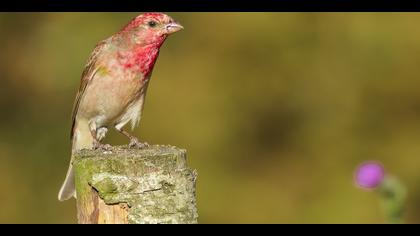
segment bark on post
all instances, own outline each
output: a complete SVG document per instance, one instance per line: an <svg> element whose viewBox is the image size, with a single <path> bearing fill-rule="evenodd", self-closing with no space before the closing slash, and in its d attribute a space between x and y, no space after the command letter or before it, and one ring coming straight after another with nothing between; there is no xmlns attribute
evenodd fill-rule
<svg viewBox="0 0 420 236"><path fill-rule="evenodd" d="M78 223L103 223L107 224L118 223L197 223L198 216L196 207L195 188L196 172L188 168L186 160L186 151L172 146L155 145L144 149L129 149L123 146L115 147L111 151L89 150L84 150L76 154L74 160L78 218Z"/></svg>

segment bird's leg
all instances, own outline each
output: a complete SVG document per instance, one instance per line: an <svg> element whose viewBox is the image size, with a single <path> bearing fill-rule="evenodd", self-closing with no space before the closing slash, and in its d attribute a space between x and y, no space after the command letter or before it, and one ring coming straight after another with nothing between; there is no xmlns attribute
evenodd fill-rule
<svg viewBox="0 0 420 236"><path fill-rule="evenodd" d="M146 142L142 143L137 138L121 128L115 127L118 132L119 132L128 138L129 138L130 141L129 146L131 148L135 147L138 148L144 148L149 146L150 145Z"/></svg>
<svg viewBox="0 0 420 236"><path fill-rule="evenodd" d="M98 150L96 149L109 150L113 147L109 144L104 144L99 141L102 139L103 139L106 133L107 129L105 128L99 128L97 131L96 126L91 126L90 131L94 141L93 142L93 149Z"/></svg>
<svg viewBox="0 0 420 236"><path fill-rule="evenodd" d="M102 141L102 139L104 139L108 130L107 127L101 127L97 129L96 133L96 137L98 141Z"/></svg>

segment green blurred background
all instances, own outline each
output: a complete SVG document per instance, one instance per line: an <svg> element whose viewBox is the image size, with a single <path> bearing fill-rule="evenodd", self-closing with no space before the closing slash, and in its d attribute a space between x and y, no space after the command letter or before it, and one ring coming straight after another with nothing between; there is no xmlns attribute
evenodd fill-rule
<svg viewBox="0 0 420 236"><path fill-rule="evenodd" d="M409 223L420 222L420 46L419 13L169 13L174 18L183 24L184 30L170 37L163 47L154 71L141 124L134 133L152 144L171 144L188 149L189 165L198 170L197 197L201 223L383 223L384 219L376 194L353 187L353 170L361 161L372 159L381 161L389 172L399 177L408 187L408 200L405 218ZM70 153L69 139L71 110L84 65L95 44L117 31L138 13L0 13L0 223L76 223L75 201L58 202L56 196L67 169ZM124 145L128 141L112 130L105 142Z"/></svg>

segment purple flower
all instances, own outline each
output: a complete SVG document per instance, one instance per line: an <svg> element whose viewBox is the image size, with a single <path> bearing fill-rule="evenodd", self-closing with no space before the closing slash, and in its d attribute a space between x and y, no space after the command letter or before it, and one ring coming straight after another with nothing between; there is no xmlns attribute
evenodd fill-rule
<svg viewBox="0 0 420 236"><path fill-rule="evenodd" d="M362 163L357 169L355 173L355 181L357 185L363 188L371 189L377 187L383 180L385 176L385 172L383 166L378 162L373 161L369 161L369 162Z"/></svg>

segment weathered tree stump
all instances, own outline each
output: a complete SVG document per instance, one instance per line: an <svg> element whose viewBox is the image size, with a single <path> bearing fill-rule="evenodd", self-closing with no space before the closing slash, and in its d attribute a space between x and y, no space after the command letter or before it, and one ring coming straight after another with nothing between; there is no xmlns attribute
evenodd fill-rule
<svg viewBox="0 0 420 236"><path fill-rule="evenodd" d="M98 150L83 150L75 154L73 164L74 164L77 199L78 223L100 223L104 224L125 223L153 223L197 223L198 216L196 207L195 192L196 171L188 168L186 160L186 151L172 146L155 145L144 149L130 149L120 146L108 151Z"/></svg>

